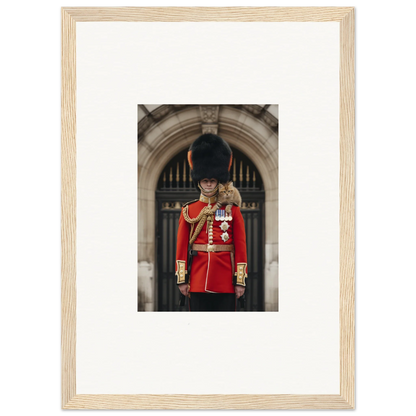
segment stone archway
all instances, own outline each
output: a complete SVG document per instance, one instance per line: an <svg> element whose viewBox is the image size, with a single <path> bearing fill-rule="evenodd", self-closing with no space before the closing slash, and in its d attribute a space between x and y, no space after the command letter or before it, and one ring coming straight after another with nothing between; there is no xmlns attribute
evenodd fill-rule
<svg viewBox="0 0 416 416"><path fill-rule="evenodd" d="M231 145L249 156L258 169L263 179L265 194L265 245L265 310L278 310L278 136L267 123L243 109L232 106L209 106L222 108L213 115L217 118L204 124L203 111L197 106L184 106L183 108L162 118L151 126L141 138L138 145L138 285L140 310L154 310L155 290L155 193L158 179L164 167L172 157L190 145L206 128L212 128Z"/></svg>

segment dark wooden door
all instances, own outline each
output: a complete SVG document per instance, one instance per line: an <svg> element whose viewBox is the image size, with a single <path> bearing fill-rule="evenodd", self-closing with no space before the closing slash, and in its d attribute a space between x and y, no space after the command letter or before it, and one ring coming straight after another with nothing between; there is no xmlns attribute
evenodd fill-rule
<svg viewBox="0 0 416 416"><path fill-rule="evenodd" d="M199 197L192 184L186 171L186 164L182 162L186 157L185 153L176 156L166 167L161 176L156 194L156 206L157 212L156 237L157 266L156 275L157 283L156 287L157 311L185 311L190 310L186 301L185 307L179 308L179 291L176 285L175 271L176 241L179 218L182 204ZM234 150L234 157L237 153L241 162L240 173L235 184L239 190L243 201L241 209L245 225L246 233L248 273L246 292L246 303L243 310L237 302L237 310L246 311L264 311L264 272L263 268L264 260L264 193L259 175L254 175L255 180L248 180L250 169L255 173L254 166L249 165L250 161ZM242 180L241 170L244 169L246 181Z"/></svg>

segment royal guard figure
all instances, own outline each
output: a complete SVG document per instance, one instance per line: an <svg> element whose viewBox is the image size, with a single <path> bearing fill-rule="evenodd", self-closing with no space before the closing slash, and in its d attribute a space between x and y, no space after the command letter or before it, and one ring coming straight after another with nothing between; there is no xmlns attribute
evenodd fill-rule
<svg viewBox="0 0 416 416"><path fill-rule="evenodd" d="M194 141L187 152L193 182L201 191L200 198L183 205L178 228L175 272L177 285L183 297L189 297L189 311L236 311L236 299L243 299L246 283L247 269L246 237L243 217L240 210L241 200L238 191L229 180L229 173L232 162L232 152L228 144L219 136L212 134L203 134Z"/></svg>

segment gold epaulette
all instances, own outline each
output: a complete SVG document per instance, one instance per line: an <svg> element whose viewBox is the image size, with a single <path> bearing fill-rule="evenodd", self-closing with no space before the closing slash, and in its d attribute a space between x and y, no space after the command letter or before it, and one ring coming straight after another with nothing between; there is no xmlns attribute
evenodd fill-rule
<svg viewBox="0 0 416 416"><path fill-rule="evenodd" d="M190 201L183 204L182 207L184 207L192 203L199 201L199 199L195 199L195 200Z"/></svg>

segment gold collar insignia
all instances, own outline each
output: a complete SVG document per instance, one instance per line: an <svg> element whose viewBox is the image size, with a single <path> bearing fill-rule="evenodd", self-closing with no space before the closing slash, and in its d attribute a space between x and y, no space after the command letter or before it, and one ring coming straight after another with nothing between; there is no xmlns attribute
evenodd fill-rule
<svg viewBox="0 0 416 416"><path fill-rule="evenodd" d="M202 202L209 204L213 204L217 202L217 195L211 196L212 197L207 197L202 194L200 194L200 196L199 200Z"/></svg>

